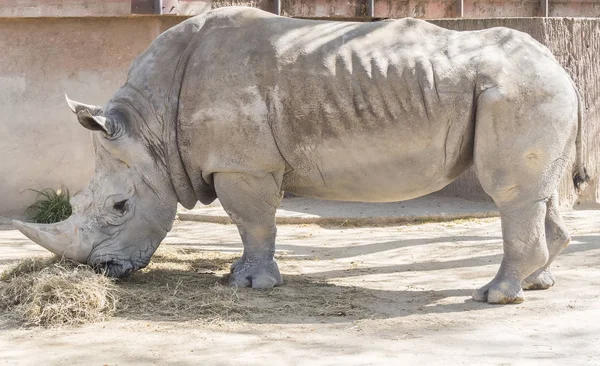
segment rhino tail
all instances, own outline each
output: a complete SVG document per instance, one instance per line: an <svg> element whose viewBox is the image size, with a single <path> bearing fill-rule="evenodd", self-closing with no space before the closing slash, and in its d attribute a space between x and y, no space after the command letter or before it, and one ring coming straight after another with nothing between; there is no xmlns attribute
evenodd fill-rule
<svg viewBox="0 0 600 366"><path fill-rule="evenodd" d="M573 86L577 95L578 101L578 116L577 114L578 122L577 133L575 142L576 148L576 155L572 173L574 186L576 191L580 193L583 184L590 182L590 177L585 166L585 160L582 139L583 131L583 105L581 96L574 83Z"/></svg>

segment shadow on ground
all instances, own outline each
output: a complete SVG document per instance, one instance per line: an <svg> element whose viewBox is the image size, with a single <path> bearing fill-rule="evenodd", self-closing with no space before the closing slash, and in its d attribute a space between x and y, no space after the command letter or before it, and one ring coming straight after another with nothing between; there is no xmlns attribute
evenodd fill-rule
<svg viewBox="0 0 600 366"><path fill-rule="evenodd" d="M457 312L489 307L488 305L474 302L470 300L457 304L431 306L439 300L449 297L468 297L473 289L450 289L439 291L401 290L393 291L377 290L354 286L342 286L329 283L326 275L322 274L315 276L284 274L284 285L273 289L260 290L227 286L229 265L237 258L233 255L194 249L174 249L171 245L158 250L149 267L134 274L128 279L119 281L118 285L122 293L117 317L138 320L221 322L226 321L261 323L296 324L321 322L332 323L366 319L395 318L416 314ZM352 275L352 271L348 271L346 275Z"/></svg>
<svg viewBox="0 0 600 366"><path fill-rule="evenodd" d="M260 290L244 288L232 288L227 285L227 274L209 273L190 275L190 271L172 270L161 270L138 274L120 284L121 289L127 293L122 299L122 307L116 316L128 319L154 321L194 321L207 322L240 321L259 324L270 323L275 324L332 323L368 319L398 318L415 314L461 312L489 306L469 300L462 303L445 305L433 304L439 300L449 297L469 296L473 289L451 289L439 291L418 291L404 290L392 291L376 290L359 287L334 285L321 278L311 276L285 275L284 286L266 290Z"/></svg>
<svg viewBox="0 0 600 366"><path fill-rule="evenodd" d="M307 275L284 274L284 286L266 290L228 287L227 282L229 265L238 257L233 255L196 249L174 249L169 245L156 254L148 268L119 283L124 295L118 317L141 320L190 321L214 322L227 321L242 321L254 323L278 323L283 324L324 322L331 323L367 319L397 318L418 314L460 312L487 308L491 306L470 300L471 288L451 288L438 291L414 290L378 290L355 286L343 286L330 283L330 279L363 275L367 272L379 274L411 272L422 270L434 271L445 269L482 266L500 262L502 255L487 255L464 259L416 263L368 268L326 271ZM573 236L574 244L565 251L565 255L580 252L600 249L600 236ZM387 249L389 243L362 246L369 253ZM451 297L466 297L463 302L446 303L442 300ZM346 258L345 253L340 251L335 258ZM418 240L403 245L419 245Z"/></svg>
<svg viewBox="0 0 600 366"><path fill-rule="evenodd" d="M295 260L305 259L310 260L314 259L316 252L322 253L321 256L331 259L338 259L349 258L360 255L368 255L402 248L448 242L458 240L462 242L500 241L501 243L502 238L498 236L474 236L461 235L457 236L442 236L429 238L407 239L374 242L372 243L334 247L329 247L305 245L297 245L286 243L277 243L276 248L278 253L293 253ZM238 243L220 243L216 245L200 244L191 244L187 242L172 242L168 245L180 245L188 247L196 247L202 250L218 252L241 253L243 247L241 241Z"/></svg>
<svg viewBox="0 0 600 366"><path fill-rule="evenodd" d="M135 273L131 277L116 282L119 299L115 318L148 321L195 322L206 323L241 322L264 324L348 323L357 320L399 318L413 315L451 313L490 308L489 304L473 302L470 298L473 288L451 288L433 291L410 287L396 290L385 290L354 286L347 286L331 283L336 279L372 274L398 274L459 268L485 266L491 263L498 264L502 255L474 255L470 258L420 262L404 264L323 271L308 275L284 274L284 286L266 290L234 288L227 285L229 266L237 259L237 255L188 246L184 248L172 243L160 247L148 267ZM370 254L404 246L423 245L446 239L434 238L375 243L359 245L347 252L349 248L335 248L331 254L337 259L363 254ZM564 251L564 255L600 249L600 236L596 235L573 236L574 244ZM280 256L279 261L302 265L297 261L303 256L290 258ZM478 237L463 237L462 240L482 240ZM308 249L290 246L289 250ZM443 301L455 297L464 299Z"/></svg>

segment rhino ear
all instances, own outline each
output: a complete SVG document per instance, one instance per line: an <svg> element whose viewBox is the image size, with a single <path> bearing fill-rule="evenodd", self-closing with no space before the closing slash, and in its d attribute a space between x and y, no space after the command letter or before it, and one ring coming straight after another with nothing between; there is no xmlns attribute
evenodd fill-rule
<svg viewBox="0 0 600 366"><path fill-rule="evenodd" d="M81 111L86 110L88 110L92 116L98 116L103 114L103 110L102 107L91 105L89 105L75 101L69 99L67 95L65 93L65 98L67 103L69 107L73 113L77 114Z"/></svg>
<svg viewBox="0 0 600 366"><path fill-rule="evenodd" d="M103 131L110 136L114 131L112 121L103 116L93 116L89 110L85 109L77 112L77 117L81 125L86 128L90 130L97 131Z"/></svg>
<svg viewBox="0 0 600 366"><path fill-rule="evenodd" d="M111 121L102 115L103 111L102 107L85 104L71 100L65 93L65 98L68 105L72 112L76 114L79 121L82 126L90 130L97 131L104 131L107 135L112 135L114 131Z"/></svg>

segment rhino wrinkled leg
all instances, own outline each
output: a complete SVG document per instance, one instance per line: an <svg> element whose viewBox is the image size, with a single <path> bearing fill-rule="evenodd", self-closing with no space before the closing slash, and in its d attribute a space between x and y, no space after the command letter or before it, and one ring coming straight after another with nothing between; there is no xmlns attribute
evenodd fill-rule
<svg viewBox="0 0 600 366"><path fill-rule="evenodd" d="M545 221L546 241L549 254L549 258L545 265L540 268L523 280L522 285L523 289L528 290L536 290L547 289L551 287L555 284L555 279L551 272L547 269L559 254L567 247L570 242L570 236L565 226L557 206L558 198L558 194L556 191L548 201L546 217Z"/></svg>
<svg viewBox="0 0 600 366"><path fill-rule="evenodd" d="M245 255L241 255L243 256L241 257L234 262L230 267L231 272L232 271L239 266L245 261Z"/></svg>
<svg viewBox="0 0 600 366"><path fill-rule="evenodd" d="M526 277L548 261L549 255L545 240L544 217L546 213L546 202L535 202L527 204L518 203L500 207L504 247L504 256L498 272L494 279L489 283L473 293L473 300L497 304L520 303L524 301L524 296L521 284Z"/></svg>
<svg viewBox="0 0 600 366"><path fill-rule="evenodd" d="M262 177L257 177L252 175L233 173L217 173L214 177L215 187L218 197L223 207L238 228L244 247L244 252L241 258L232 265L228 282L233 286L259 288L269 288L282 284L282 278L277 264L274 259L276 231L275 220L275 213L281 199L281 192L277 183L271 174L267 174Z"/></svg>

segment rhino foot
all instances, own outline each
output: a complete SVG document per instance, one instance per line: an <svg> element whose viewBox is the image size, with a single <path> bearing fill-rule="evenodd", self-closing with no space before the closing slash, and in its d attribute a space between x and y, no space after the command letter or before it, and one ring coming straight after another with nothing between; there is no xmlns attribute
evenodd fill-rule
<svg viewBox="0 0 600 366"><path fill-rule="evenodd" d="M551 272L546 269L535 272L522 281L522 288L525 290L536 290L547 289L555 284L555 279Z"/></svg>
<svg viewBox="0 0 600 366"><path fill-rule="evenodd" d="M481 288L474 291L472 296L475 301L485 302L497 304L501 304L520 303L524 301L524 294L520 284L516 281L498 280L495 279Z"/></svg>
<svg viewBox="0 0 600 366"><path fill-rule="evenodd" d="M231 269L229 279L229 284L233 286L259 288L271 288L282 284L283 283L281 275L276 261L272 259L266 260L250 260L243 256L231 266Z"/></svg>

